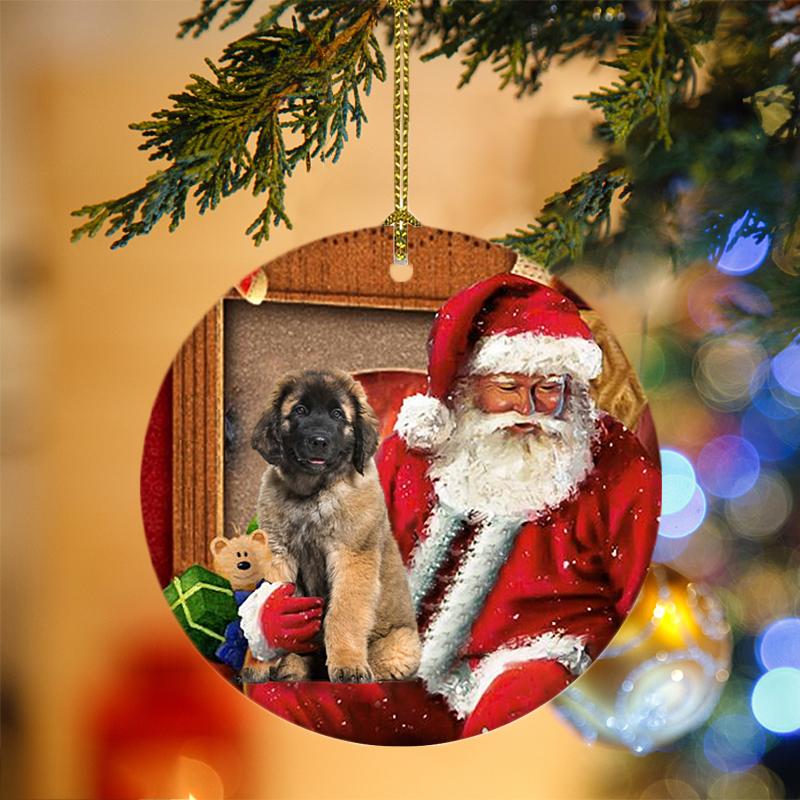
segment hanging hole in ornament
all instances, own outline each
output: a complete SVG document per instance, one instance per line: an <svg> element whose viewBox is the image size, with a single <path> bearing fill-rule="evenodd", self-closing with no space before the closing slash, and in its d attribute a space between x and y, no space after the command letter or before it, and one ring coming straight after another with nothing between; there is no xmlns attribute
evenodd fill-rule
<svg viewBox="0 0 800 800"><path fill-rule="evenodd" d="M390 276L393 281L397 283L403 283L409 281L413 276L413 267L409 262L407 258L403 260L394 260L390 267Z"/></svg>

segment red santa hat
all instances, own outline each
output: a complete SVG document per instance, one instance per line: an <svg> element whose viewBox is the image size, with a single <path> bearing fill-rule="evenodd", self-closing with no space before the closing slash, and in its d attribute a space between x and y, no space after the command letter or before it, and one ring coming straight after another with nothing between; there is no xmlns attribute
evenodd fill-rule
<svg viewBox="0 0 800 800"><path fill-rule="evenodd" d="M450 298L437 313L429 335L428 394L411 396L405 400L394 429L412 449L433 452L449 437L453 429L452 396L456 381L460 376L506 373L537 375L568 374L584 383L600 375L602 363L602 352L573 302L555 290L520 275L502 273L474 284Z"/></svg>

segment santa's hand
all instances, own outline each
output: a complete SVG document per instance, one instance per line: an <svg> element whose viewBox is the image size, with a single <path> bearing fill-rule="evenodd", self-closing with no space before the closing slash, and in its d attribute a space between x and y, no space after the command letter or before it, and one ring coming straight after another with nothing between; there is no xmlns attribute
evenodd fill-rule
<svg viewBox="0 0 800 800"><path fill-rule="evenodd" d="M269 660L282 653L288 652L302 654L313 652L319 646L314 640L322 627L323 599L319 597L294 597L295 585L288 583L264 583L248 597L239 608L242 629L254 657L260 660Z"/></svg>

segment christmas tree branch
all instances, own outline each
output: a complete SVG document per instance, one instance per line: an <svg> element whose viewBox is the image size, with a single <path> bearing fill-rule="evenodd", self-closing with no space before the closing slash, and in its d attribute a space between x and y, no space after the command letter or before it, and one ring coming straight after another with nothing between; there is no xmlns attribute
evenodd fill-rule
<svg viewBox="0 0 800 800"><path fill-rule="evenodd" d="M683 99L693 86L696 70L703 62L697 44L713 37L717 17L713 9L701 8L671 13L667 4L658 4L654 19L639 32L628 36L616 59L602 63L619 71L620 77L609 87L578 97L603 113L604 119L598 131L620 153L638 128L647 128L645 152L638 159L646 158L659 143L668 150L672 143L669 126L671 105ZM588 242L598 240L609 229L611 204L617 190L622 190L620 197L628 196L633 190L633 169L616 155L613 168L610 160L575 179L568 190L550 197L535 222L497 241L519 250L550 269L567 260L573 261L581 255Z"/></svg>
<svg viewBox="0 0 800 800"><path fill-rule="evenodd" d="M615 42L627 19L620 3L606 0L591 4L577 0L568 0L557 3L534 1L480 0L423 0L410 8L410 28L412 44L422 48L435 44L421 59L428 60L442 56L449 58L460 52L464 69L458 88L469 82L481 64L488 62L501 78L501 88L513 85L519 96L535 92L540 87L540 77L554 58L566 60L580 53L591 55L601 54Z"/></svg>
<svg viewBox="0 0 800 800"><path fill-rule="evenodd" d="M227 6L228 10L228 15L219 28L224 29L238 21L249 11L255 0L202 0L201 9L196 16L183 20L180 24L178 36L183 38L190 33L195 39L208 29L222 9ZM292 2L280 2L270 12L275 21L290 6Z"/></svg>
<svg viewBox="0 0 800 800"><path fill-rule="evenodd" d="M498 240L502 244L511 247L547 267L553 266L566 259L573 261L581 256L588 241L599 238L610 222L610 208L613 197L619 190L624 197L626 190L625 171L620 168L612 169L608 164L602 163L591 172L580 174L566 191L557 193L547 199L534 223Z"/></svg>
<svg viewBox="0 0 800 800"><path fill-rule="evenodd" d="M369 93L373 78L385 80L385 64L373 30L387 0L360 3L306 1L294 3L293 27L280 27L276 17L287 5L282 3L256 25L255 31L227 46L218 66L207 60L214 80L196 75L183 93L171 96L173 107L154 113L151 120L131 125L148 139L139 149L151 151L150 160L167 159L171 165L149 177L143 187L118 199L86 206L73 213L89 220L73 231L73 241L85 234L93 237L106 225L106 235L122 234L111 246L123 246L135 236L147 234L162 217L169 216L171 231L184 219L188 195L192 189L201 212L215 208L222 198L250 185L254 194L268 194L264 210L247 229L257 244L268 238L270 225L282 223L291 226L285 207L286 180L299 163L338 158L347 139L349 126L354 123L357 136L365 117L360 95ZM203 24L209 23L222 4L209 3Z"/></svg>

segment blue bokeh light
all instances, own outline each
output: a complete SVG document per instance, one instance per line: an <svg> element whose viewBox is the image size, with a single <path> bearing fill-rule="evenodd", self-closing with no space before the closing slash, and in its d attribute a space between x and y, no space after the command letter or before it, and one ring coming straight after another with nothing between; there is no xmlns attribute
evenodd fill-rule
<svg viewBox="0 0 800 800"><path fill-rule="evenodd" d="M662 514L667 515L677 513L686 507L691 500L697 487L697 482L695 472L691 462L682 454L672 449L660 449L662 477Z"/></svg>
<svg viewBox="0 0 800 800"><path fill-rule="evenodd" d="M761 460L769 462L779 461L790 457L796 449L791 442L785 440L788 431L780 429L787 424L787 420L775 419L764 415L759 408L754 406L748 409L742 417L741 422L741 433L756 449Z"/></svg>
<svg viewBox="0 0 800 800"><path fill-rule="evenodd" d="M756 643L756 654L763 668L770 670L782 667L791 667L800 670L800 618L794 617L786 617L778 620L769 625L759 636Z"/></svg>
<svg viewBox="0 0 800 800"><path fill-rule="evenodd" d="M751 212L746 212L743 216L734 222L731 226L726 244L721 253L717 250L712 256L716 261L716 266L719 271L728 275L739 276L751 273L761 265L769 252L771 241L770 237L766 235L760 238L756 234L738 237L739 230L748 222ZM759 230L765 228L764 222L758 222L756 226Z"/></svg>
<svg viewBox="0 0 800 800"><path fill-rule="evenodd" d="M758 680L754 688L751 699L751 705L754 716L761 725L768 730L778 734L792 733L800 728L800 670L789 667L780 667L769 671Z"/></svg>
<svg viewBox="0 0 800 800"><path fill-rule="evenodd" d="M652 556L652 560L657 563L668 563L678 558L686 549L689 543L690 539L686 537L674 539L659 534L656 538L656 541Z"/></svg>
<svg viewBox="0 0 800 800"><path fill-rule="evenodd" d="M704 491L697 485L692 497L685 507L673 514L665 514L661 516L659 527L659 536L671 539L676 539L688 536L696 531L705 519L707 508L707 503Z"/></svg>
<svg viewBox="0 0 800 800"><path fill-rule="evenodd" d="M793 395L800 396L800 336L772 359L772 373L780 386Z"/></svg>
<svg viewBox="0 0 800 800"><path fill-rule="evenodd" d="M748 770L757 764L766 749L766 736L764 732L748 714L725 714L716 718L706 731L703 741L703 750L706 758L713 767L724 772L738 772Z"/></svg>
<svg viewBox="0 0 800 800"><path fill-rule="evenodd" d="M797 415L797 410L786 405L781 401L780 397L776 396L769 385L766 385L761 389L752 395L752 404L764 415L774 420L783 420L790 419Z"/></svg>
<svg viewBox="0 0 800 800"><path fill-rule="evenodd" d="M724 435L712 440L703 448L697 460L697 473L699 481L706 490L718 497L731 498L740 496L751 489L759 476L760 462L758 452L750 442L740 436Z"/></svg>

